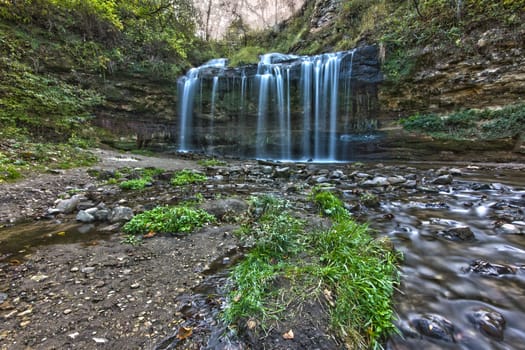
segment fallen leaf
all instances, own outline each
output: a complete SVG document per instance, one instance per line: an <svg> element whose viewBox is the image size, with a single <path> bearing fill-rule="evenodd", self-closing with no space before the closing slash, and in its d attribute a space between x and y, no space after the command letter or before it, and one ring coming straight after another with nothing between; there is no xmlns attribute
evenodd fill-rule
<svg viewBox="0 0 525 350"><path fill-rule="evenodd" d="M282 337L285 339L289 340L294 339L294 334L292 330L290 329L288 332L284 333Z"/></svg>
<svg viewBox="0 0 525 350"><path fill-rule="evenodd" d="M251 319L247 321L247 327L249 330L253 330L256 327L257 323L255 320Z"/></svg>
<svg viewBox="0 0 525 350"><path fill-rule="evenodd" d="M62 231L55 233L59 236L65 236L66 234L66 232L65 231Z"/></svg>
<svg viewBox="0 0 525 350"><path fill-rule="evenodd" d="M149 231L148 233L143 236L143 238L150 238L154 237L157 233L154 231Z"/></svg>
<svg viewBox="0 0 525 350"><path fill-rule="evenodd" d="M186 327L182 326L181 328L180 326L178 333L176 337L180 340L183 340L191 336L193 332L193 329L190 327Z"/></svg>
<svg viewBox="0 0 525 350"><path fill-rule="evenodd" d="M326 289L324 289L323 292L323 294L325 298L329 304L330 306L334 307L335 305L334 301L333 300L332 292L330 290Z"/></svg>

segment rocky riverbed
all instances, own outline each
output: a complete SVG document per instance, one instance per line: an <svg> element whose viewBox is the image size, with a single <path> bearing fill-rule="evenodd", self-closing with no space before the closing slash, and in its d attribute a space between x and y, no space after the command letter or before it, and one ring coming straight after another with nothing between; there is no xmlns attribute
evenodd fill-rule
<svg viewBox="0 0 525 350"><path fill-rule="evenodd" d="M305 314L304 322L293 322L294 338L282 338L291 326L283 321L282 328L272 330L266 338L246 343L241 340L226 343L217 337L217 320L212 319L224 300L213 287L225 283L221 273L240 256L243 248L233 233L237 227L236 218L246 210L248 197L260 194L273 194L290 200L298 217L314 221L318 212L307 196L315 185L337 191L357 220L370 223L379 235L388 235L408 259L403 271L425 276L435 274L428 266L447 264L437 259L442 249L454 241L455 248L467 244L474 250L475 243L491 240L482 227L490 226L491 233L500 240L492 242L491 248L512 246L516 250L525 249L524 195L523 164L390 164L386 163L314 164L289 164L255 161L228 160L225 165L203 166L190 156L158 158L116 153L108 150L94 150L102 160L97 167L39 174L15 184L1 185L0 236L0 349L134 349L199 349L207 346L215 349L250 348L299 349L318 347L326 350L344 346L336 339L320 342L332 338L326 319L315 322ZM513 343L524 337L515 321L525 310L518 308L511 311L502 306L505 292L496 288L498 301L487 298L486 306L461 315L474 325L469 329L454 317L427 312L424 300L414 295L412 304L399 304L401 318L398 325L411 342L394 339L388 345L393 348L411 348L460 344L460 348L470 348L461 341L473 332L498 347L517 348ZM124 244L120 227L129 217L157 205L178 203L193 199L201 200L202 206L217 217L218 222L189 235L155 236L138 245ZM523 285L523 259L505 260L479 254L453 264L458 274L472 273L493 278L510 275L511 284ZM123 167L134 168L164 168L144 191L126 191L108 180ZM178 169L195 169L209 176L206 182L181 188L170 185L169 178ZM414 255L409 246L422 243L436 261L413 266ZM460 220L454 212L457 207L476 212L485 210L478 224L470 219ZM453 218L447 221L435 214L420 217L418 225L406 219L433 210L442 210ZM410 284L418 282L404 276L401 287L413 293ZM180 333L191 328L191 335ZM428 288L439 288L439 282Z"/></svg>

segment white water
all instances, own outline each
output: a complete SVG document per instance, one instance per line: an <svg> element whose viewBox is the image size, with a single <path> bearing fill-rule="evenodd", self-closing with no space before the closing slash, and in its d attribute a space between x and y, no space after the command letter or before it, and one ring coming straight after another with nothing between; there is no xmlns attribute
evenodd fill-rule
<svg viewBox="0 0 525 350"><path fill-rule="evenodd" d="M338 127L341 123L341 119L350 109L350 89L351 69L354 51L350 51L311 56L297 56L274 53L262 55L255 76L249 77L244 70L240 72L241 84L230 83L227 79L225 86L229 89L240 89L236 94L230 93L228 103L233 104L237 101L238 107L232 109L242 117L241 125L253 125L253 157L287 160L298 159L311 159L315 161L337 161L340 138ZM217 132L214 125L216 110L217 91L226 63L225 58L211 61L200 67L192 69L179 83L180 97L180 150L189 150L196 145L191 144L192 137L193 111L196 88L200 85L200 100L204 94L201 73L204 68L219 68L213 77L209 75L212 70L207 70L207 80L212 79L210 122L208 130L210 134L207 139L213 140L213 133ZM341 82L341 61L350 55L350 74L345 72L345 81ZM254 114L247 111L252 104L256 106L256 123L250 123L249 118L253 118ZM299 101L302 107L293 106L292 101ZM249 86L257 89L254 94L250 94ZM291 115L301 110L303 116ZM296 73L291 73L294 69L299 72L299 80ZM245 131L248 141L251 132ZM340 112L340 106L344 106L346 111ZM253 79L254 83L250 84L248 79ZM249 101L253 95L256 101ZM340 96L345 99L341 104ZM342 85L343 91L338 91Z"/></svg>

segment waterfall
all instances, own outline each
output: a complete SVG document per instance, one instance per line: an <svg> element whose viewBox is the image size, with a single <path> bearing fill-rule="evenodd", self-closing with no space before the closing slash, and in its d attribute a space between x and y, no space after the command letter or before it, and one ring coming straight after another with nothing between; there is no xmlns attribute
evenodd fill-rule
<svg viewBox="0 0 525 350"><path fill-rule="evenodd" d="M287 160L300 160L333 161L345 156L348 143L342 144L345 135L352 133L347 127L349 116L352 112L352 97L350 93L352 84L352 69L354 62L354 50L313 56L299 56L274 53L262 55L256 67L227 68L225 59L212 60L200 67L191 69L179 82L179 112L180 122L179 149L184 151L202 149L203 142L197 142L195 138L211 140L228 138L223 135L232 135L230 144L214 145L213 150L240 150L240 156ZM194 115L199 115L198 120L208 120L200 114L207 113L207 109L194 110L194 103L210 100L209 123L206 129L193 130L197 127ZM229 117L215 120L219 105L221 116ZM232 131L231 121L237 122ZM217 98L219 89L221 98Z"/></svg>

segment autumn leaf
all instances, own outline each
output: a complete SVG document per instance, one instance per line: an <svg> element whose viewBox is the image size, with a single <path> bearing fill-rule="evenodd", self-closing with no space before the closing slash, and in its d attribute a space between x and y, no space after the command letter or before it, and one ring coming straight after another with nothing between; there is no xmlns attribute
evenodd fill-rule
<svg viewBox="0 0 525 350"><path fill-rule="evenodd" d="M289 340L294 339L294 334L292 330L291 329L287 332L282 335L283 339Z"/></svg>
<svg viewBox="0 0 525 350"><path fill-rule="evenodd" d="M149 231L148 233L143 236L143 238L150 238L154 237L157 233L154 231Z"/></svg>
<svg viewBox="0 0 525 350"><path fill-rule="evenodd" d="M183 340L191 336L193 332L193 329L190 327L186 327L182 326L181 328L180 326L178 333L176 337L180 340Z"/></svg>

